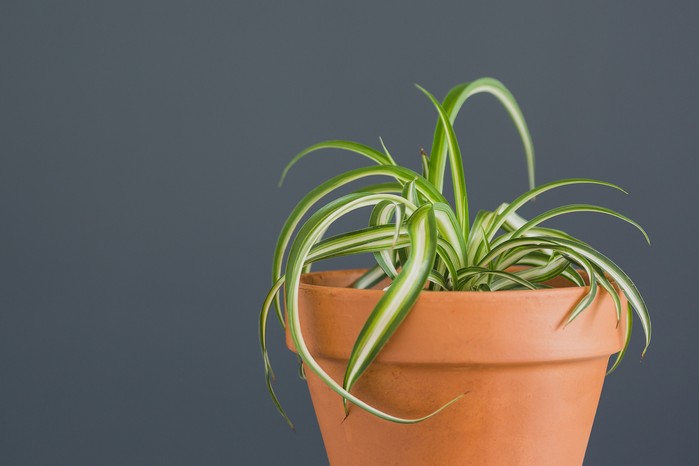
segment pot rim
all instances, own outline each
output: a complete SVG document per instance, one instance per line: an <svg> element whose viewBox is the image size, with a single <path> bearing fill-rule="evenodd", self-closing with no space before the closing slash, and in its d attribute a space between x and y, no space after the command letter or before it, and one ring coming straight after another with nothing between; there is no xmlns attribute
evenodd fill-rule
<svg viewBox="0 0 699 466"><path fill-rule="evenodd" d="M489 292L445 292L423 291L401 325L382 350L376 361L403 363L412 362L435 364L527 364L533 361L555 362L603 357L607 358L622 347L626 313L622 313L622 326L617 320L612 299L607 293L599 293L586 312L581 313L570 326L565 325L570 311L590 287L564 286L554 289ZM358 334L384 292L380 289L368 290L308 283L313 280L338 284L349 283L362 273L362 269L311 272L304 275L299 286L299 310L305 339L312 353L323 359L348 359ZM287 327L287 346L293 350L294 346Z"/></svg>
<svg viewBox="0 0 699 466"><path fill-rule="evenodd" d="M479 291L436 291L424 289L420 294L420 300L424 299L429 301L436 300L446 297L475 297L487 299L491 298L495 299L502 298L505 293L510 298L521 298L535 294L540 297L556 297L567 294L573 296L579 295L582 290L589 291L590 286L576 286L572 284L568 286L556 286L552 288L517 290ZM349 292L367 296L382 296L385 290L377 289L368 289L350 288L346 286L340 286L311 283L307 281L317 277L321 280L322 275L328 275L332 276L350 274L360 274L366 272L367 268L357 268L353 269L337 269L317 271L302 274L299 286L300 289L315 290L337 290L337 292ZM577 272L587 281L587 274L583 271ZM511 270L521 270L528 267L516 266ZM612 281L612 285L620 292L618 285Z"/></svg>

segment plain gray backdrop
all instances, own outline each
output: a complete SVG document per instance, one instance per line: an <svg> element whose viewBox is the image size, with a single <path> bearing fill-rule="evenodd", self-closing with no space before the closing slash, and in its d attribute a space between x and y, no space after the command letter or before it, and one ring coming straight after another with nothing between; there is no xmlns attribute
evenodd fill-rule
<svg viewBox="0 0 699 466"><path fill-rule="evenodd" d="M639 363L642 340L638 329L625 365L607 379L586 457L586 465L699 465L697 384L699 315L696 304L697 161L699 120L697 4L689 1L485 2L249 2L40 2L3 0L0 4L0 465L323 465L327 462L307 391L277 327L271 333L272 360L278 373L277 389L298 429L290 431L267 398L257 340L258 311L269 284L273 245L286 215L305 192L341 170L368 164L362 158L332 151L315 154L295 167L282 190L275 185L286 162L301 148L324 139L345 138L376 146L381 135L399 163L419 168L418 148L430 146L436 112L412 84L419 83L441 97L456 83L493 75L507 84L521 103L535 142L538 183L569 177L592 177L616 182L630 191L628 196L604 188L576 187L543 196L524 210L527 216L569 201L598 203L624 212L646 227L654 244L649 248L633 227L603 216L584 214L554 222L607 253L635 279L652 312L655 338L644 362ZM489 96L477 96L464 109L456 125L464 153L472 209L494 207L527 189L524 159L517 134L502 108ZM367 257L324 266L368 264Z"/></svg>

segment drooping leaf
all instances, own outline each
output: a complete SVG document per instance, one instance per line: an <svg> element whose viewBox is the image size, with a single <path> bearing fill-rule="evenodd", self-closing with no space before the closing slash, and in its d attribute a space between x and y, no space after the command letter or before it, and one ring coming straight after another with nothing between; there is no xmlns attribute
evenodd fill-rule
<svg viewBox="0 0 699 466"><path fill-rule="evenodd" d="M557 216L571 213L590 212L594 212L609 215L622 220L634 226L642 233L649 245L650 239L644 229L636 222L626 216L611 209L593 205L585 204L573 204L555 208L536 216L514 231L512 237L518 237L522 235L532 228L545 221Z"/></svg>
<svg viewBox="0 0 699 466"><path fill-rule="evenodd" d="M410 238L411 253L403 268L383 295L370 315L358 336L348 362L343 383L344 388L349 391L358 379L383 348L415 303L428 278L437 251L437 232L435 215L431 205L425 205L414 212L409 218L407 227Z"/></svg>
<svg viewBox="0 0 699 466"><path fill-rule="evenodd" d="M375 167L368 167L351 170L330 179L309 192L295 207L285 222L278 238L273 257L272 271L272 284L281 276L284 253L289 244L294 231L306 213L310 211L320 199L340 188L354 181L376 176L390 177L401 183L406 183L415 179L416 190L431 202L446 202L445 198L414 171L402 167L388 166L379 166ZM278 299L275 298L275 307L280 323L283 319ZM358 193L370 193L376 191L363 188Z"/></svg>
<svg viewBox="0 0 699 466"><path fill-rule="evenodd" d="M296 155L287 165L283 171L278 184L282 185L288 172L300 159L313 152L323 149L341 149L362 155L366 157L380 165L397 165L388 152L384 154L368 146L356 142L341 140L330 140L315 144L305 149Z"/></svg>
<svg viewBox="0 0 699 466"><path fill-rule="evenodd" d="M525 120L520 108L511 92L500 82L492 78L481 78L469 83L461 84L455 87L448 93L443 102L443 107L452 126L462 106L472 96L482 93L492 94L504 107L513 121L519 134L524 147L529 181L529 188L533 189L535 185L535 167L533 143ZM433 140L433 144L430 154L429 180L438 190L442 191L447 154L446 136L444 126L440 117L436 126Z"/></svg>
<svg viewBox="0 0 699 466"><path fill-rule="evenodd" d="M611 367L606 374L608 375L615 371L623 360L628 348L631 338L633 322L633 310L630 302L627 305L627 310L626 329L624 339L624 343L622 348Z"/></svg>
<svg viewBox="0 0 699 466"><path fill-rule="evenodd" d="M499 228L503 225L507 218L530 200L545 192L559 187L577 184L595 184L614 188L626 193L623 189L614 184L607 182L592 179L578 178L567 179L550 182L530 190L518 197L504 208L496 217L491 227L488 232L488 241L492 239Z"/></svg>
<svg viewBox="0 0 699 466"><path fill-rule="evenodd" d="M259 320L259 342L263 357L265 369L265 379L269 394L278 411L293 430L294 428L293 424L288 416L282 407L280 402L272 386L272 381L274 377L268 353L266 339L267 323L269 311L273 301L278 292L285 282L282 276L274 285L267 295L262 307Z"/></svg>
<svg viewBox="0 0 699 466"><path fill-rule="evenodd" d="M412 419L403 418L389 414L369 404L353 395L336 382L318 363L310 352L305 342L301 329L301 323L298 311L298 288L304 263L310 251L317 239L318 233L346 214L359 208L375 205L380 202L385 201L407 202L402 197L386 194L351 194L331 202L312 215L302 227L297 235L290 252L285 276L286 284L286 300L289 330L297 352L304 362L307 368L314 372L328 387L353 404L383 419L395 422L408 424L419 422L433 416L460 398L462 394L437 410L423 417Z"/></svg>

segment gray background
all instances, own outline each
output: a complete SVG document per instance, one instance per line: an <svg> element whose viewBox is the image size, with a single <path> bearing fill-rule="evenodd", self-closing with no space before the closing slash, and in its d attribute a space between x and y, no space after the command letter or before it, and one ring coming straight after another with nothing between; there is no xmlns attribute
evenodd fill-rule
<svg viewBox="0 0 699 466"><path fill-rule="evenodd" d="M379 5L374 2L320 3L268 2L36 2L3 0L0 4L0 464L5 465L327 464L305 385L295 377L295 359L284 349L280 330L271 334L280 395L298 428L290 432L267 398L257 340L257 313L268 284L273 245L284 218L304 192L343 169L365 165L364 159L339 153L320 153L298 165L281 191L275 186L284 164L302 147L327 138L348 138L376 146L381 135L398 161L417 169L419 146L429 147L436 113L412 84L418 82L442 97L453 84L489 74L505 82L519 99L535 140L539 183L566 177L595 177L617 182L630 192L629 197L603 188L575 187L547 195L525 209L526 215L566 202L597 202L628 214L647 228L654 242L650 249L630 226L588 213L554 223L599 247L627 270L645 295L654 319L654 342L644 363L638 364L642 342L638 331L626 364L607 380L585 464L699 465L697 379L696 247L692 245L697 225L698 10L694 2L468 2ZM525 164L517 136L503 110L490 97L480 95L465 108L456 126L463 147L473 208L490 208L526 190ZM326 266L361 265L364 259Z"/></svg>

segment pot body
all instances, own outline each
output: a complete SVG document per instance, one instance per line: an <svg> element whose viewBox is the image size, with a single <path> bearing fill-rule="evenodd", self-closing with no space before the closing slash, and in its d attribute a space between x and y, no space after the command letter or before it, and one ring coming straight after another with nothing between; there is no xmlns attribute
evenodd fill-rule
<svg viewBox="0 0 699 466"><path fill-rule="evenodd" d="M405 418L424 417L464 392L465 396L435 416L418 424L404 425L382 420L353 405L345 420L341 397L331 390L311 370L306 370L308 385L331 466L416 465L499 465L574 466L583 462L610 355L619 351L623 344L625 312L618 326L612 298L601 291L593 304L572 323L564 326L569 312L588 290L583 287L565 287L563 282L553 283L561 288L530 291L470 292L423 292L410 313L376 359L353 387L352 393L381 410ZM304 276L299 292L300 325L307 345L323 369L341 384L355 339L383 291L377 290L358 290L346 288L362 271L315 272ZM287 332L287 347L295 349Z"/></svg>

